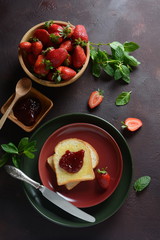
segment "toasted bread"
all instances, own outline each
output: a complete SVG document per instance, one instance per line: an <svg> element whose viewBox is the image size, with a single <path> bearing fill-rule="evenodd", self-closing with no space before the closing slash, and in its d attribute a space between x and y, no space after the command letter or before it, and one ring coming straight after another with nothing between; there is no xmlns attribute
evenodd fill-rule
<svg viewBox="0 0 160 240"><path fill-rule="evenodd" d="M91 180L95 178L93 170L98 164L99 160L99 157L95 149L88 143L82 140L75 138L70 138L72 139L68 139L64 140L58 144L55 148L55 154L47 159L47 161L50 166L56 174L57 180L58 185L65 185L68 190L74 189L73 188L82 181ZM68 148L71 151L75 152L81 149L85 150L86 152L84 158L84 163L82 169L76 174L72 174L68 173L59 167L59 160ZM90 175L86 176L86 167L89 174ZM62 175L65 174L65 176ZM63 177L63 182L62 180Z"/></svg>

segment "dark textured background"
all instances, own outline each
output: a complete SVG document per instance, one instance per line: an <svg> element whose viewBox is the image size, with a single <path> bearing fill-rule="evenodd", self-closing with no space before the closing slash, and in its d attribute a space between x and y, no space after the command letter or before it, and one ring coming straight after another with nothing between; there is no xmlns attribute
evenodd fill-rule
<svg viewBox="0 0 160 240"><path fill-rule="evenodd" d="M160 1L156 0L85 0L81 1L71 0L66 1L64 0L29 0L25 1L17 0L0 0L0 104L1 107L7 99L14 91L15 85L18 80L25 75L19 64L17 54L17 46L24 33L35 24L52 19L59 20L69 21L73 24L84 24L88 32L90 40L93 42L132 41L136 42L142 47L133 54L142 63L135 71L131 73L131 83L127 85L120 81L116 82L111 78L103 74L100 79L94 79L91 74L91 66L90 64L82 77L72 85L57 89L44 87L33 82L34 87L42 92L52 99L54 103L54 107L40 125L50 119L65 113L79 112L88 113L92 113L105 119L111 123L121 131L121 121L128 117L137 117L141 119L144 124L140 131L130 134L124 134L132 153L134 170L133 177L133 182L139 177L145 175L149 175L153 178L149 187L141 193L137 195L132 188L127 199L119 211L109 219L93 227L82 229L72 229L53 224L45 219L35 211L27 200L20 183L8 177L4 170L0 168L0 239L5 240L15 239L32 240L50 239L61 240L63 239L70 240L76 239L113 240L121 239L126 240L158 240L160 237L160 170L159 130L160 120L160 67L159 63L160 55L160 32L159 23ZM0 133L0 144L12 141L17 143L21 137L30 136L9 120L8 119ZM87 102L89 94L98 88L105 90L105 97L103 103L97 108L91 111L87 108ZM131 100L127 105L120 107L115 107L115 99L121 91L132 91Z"/></svg>

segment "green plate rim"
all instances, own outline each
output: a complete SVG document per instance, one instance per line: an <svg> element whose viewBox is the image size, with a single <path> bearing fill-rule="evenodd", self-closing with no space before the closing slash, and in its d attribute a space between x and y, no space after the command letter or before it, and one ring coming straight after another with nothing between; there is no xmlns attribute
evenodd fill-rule
<svg viewBox="0 0 160 240"><path fill-rule="evenodd" d="M43 135L43 139L37 142L37 147L39 151L37 151L35 159L33 160L24 159L21 166L21 170L25 172L29 176L35 180L40 182L38 171L38 160L39 152L45 141L54 131L62 126L72 123L81 122L89 123L94 124L104 129L111 134L118 144L122 153L124 164L122 175L122 177L118 186L112 195L108 199L94 207L86 208L83 210L95 217L96 221L93 223L86 222L72 216L66 213L60 209L55 206L43 197L40 192L27 183L23 183L24 191L29 201L34 208L44 217L50 221L55 223L61 225L68 227L76 227L76 228L93 226L102 222L106 220L116 213L120 208L123 204L127 197L130 189L132 181L133 167L131 155L130 150L126 141L122 134L110 123L104 119L100 117L91 114L85 113L72 113L68 114L64 114L54 118L48 121L38 128L31 136L30 140L37 140L38 135ZM55 129L50 128L53 124ZM117 194L122 199L117 198ZM126 168L128 170L124 173ZM125 185L125 192L124 189L124 183ZM121 195L123 191L123 197ZM107 208L105 207L110 206ZM106 211L103 210L106 209Z"/></svg>

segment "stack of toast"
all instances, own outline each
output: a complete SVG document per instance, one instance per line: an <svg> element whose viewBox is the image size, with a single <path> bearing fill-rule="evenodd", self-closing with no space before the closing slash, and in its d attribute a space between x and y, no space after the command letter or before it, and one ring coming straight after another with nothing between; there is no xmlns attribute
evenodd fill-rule
<svg viewBox="0 0 160 240"><path fill-rule="evenodd" d="M56 145L54 152L55 153L46 160L56 175L57 183L60 186L65 185L65 187L69 190L73 189L76 186L81 182L83 181L87 181L95 179L95 177L94 168L98 165L99 161L99 157L96 151L93 146L92 146L88 143L87 142L77 138L71 138L63 140ZM74 173L70 173L62 168L60 167L59 163L61 158L68 150L71 152L77 152L81 150L83 150L84 151L83 164L81 168L78 172Z"/></svg>

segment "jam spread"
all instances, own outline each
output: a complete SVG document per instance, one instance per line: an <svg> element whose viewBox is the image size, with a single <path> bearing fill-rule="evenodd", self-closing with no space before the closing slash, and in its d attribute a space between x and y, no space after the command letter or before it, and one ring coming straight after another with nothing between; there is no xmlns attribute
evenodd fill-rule
<svg viewBox="0 0 160 240"><path fill-rule="evenodd" d="M14 107L13 108L13 112L15 116L20 121L27 126L30 126L34 124L39 113L40 113L41 109L41 104L38 98L29 96L28 97L24 97L18 100Z"/></svg>
<svg viewBox="0 0 160 240"><path fill-rule="evenodd" d="M84 150L80 150L76 152L72 152L68 150L67 150L63 156L61 158L59 162L59 166L65 170L70 173L75 173L77 172L82 168L83 164Z"/></svg>

